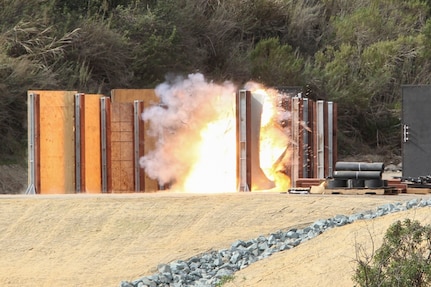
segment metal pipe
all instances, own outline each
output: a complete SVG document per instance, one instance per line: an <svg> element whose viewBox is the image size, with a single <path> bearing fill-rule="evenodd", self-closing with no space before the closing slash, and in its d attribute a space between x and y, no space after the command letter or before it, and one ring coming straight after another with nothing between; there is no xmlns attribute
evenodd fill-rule
<svg viewBox="0 0 431 287"><path fill-rule="evenodd" d="M343 171L335 170L333 174L333 178L346 179L380 179L383 172L379 171Z"/></svg>
<svg viewBox="0 0 431 287"><path fill-rule="evenodd" d="M335 166L335 170L338 171L383 171L384 169L384 163L380 162L371 163L363 162L337 162Z"/></svg>

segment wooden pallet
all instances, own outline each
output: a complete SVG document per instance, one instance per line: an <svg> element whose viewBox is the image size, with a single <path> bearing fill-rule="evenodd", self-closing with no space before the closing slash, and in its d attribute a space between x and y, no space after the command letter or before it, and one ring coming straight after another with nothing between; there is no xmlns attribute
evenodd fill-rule
<svg viewBox="0 0 431 287"><path fill-rule="evenodd" d="M427 194L431 193L431 188L414 187L407 187L406 192L408 194Z"/></svg>
<svg viewBox="0 0 431 287"><path fill-rule="evenodd" d="M407 189L407 184L400 181L402 180L399 179L391 179L387 180L387 185L388 187L392 187L396 188L399 192L400 193L406 193Z"/></svg>
<svg viewBox="0 0 431 287"><path fill-rule="evenodd" d="M395 188L390 188L392 187L388 188L383 188L377 189L363 188L355 189L351 188L341 189L325 189L322 194L333 194L354 195L396 195L400 192Z"/></svg>

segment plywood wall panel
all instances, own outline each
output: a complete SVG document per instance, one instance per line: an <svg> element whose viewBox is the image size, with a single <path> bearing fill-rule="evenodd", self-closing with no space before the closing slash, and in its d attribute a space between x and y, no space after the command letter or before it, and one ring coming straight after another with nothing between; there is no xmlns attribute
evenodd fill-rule
<svg viewBox="0 0 431 287"><path fill-rule="evenodd" d="M112 192L134 192L133 147L133 103L123 103L113 102L111 105L111 171L110 175L112 179Z"/></svg>
<svg viewBox="0 0 431 287"><path fill-rule="evenodd" d="M88 193L101 193L102 188L101 183L101 131L100 120L101 122L100 113L100 99L104 95L94 95L86 94L84 97L85 106L84 104L85 121L84 125L85 133L84 135L85 139L85 167L84 165L85 183L84 191Z"/></svg>
<svg viewBox="0 0 431 287"><path fill-rule="evenodd" d="M154 89L115 89L111 91L111 98L113 103L133 103L135 100L143 102L142 107L142 111L154 105L159 104L160 100L156 95ZM149 129L149 123L141 121L139 127L140 142L139 153L140 156L143 156L147 153L155 148L156 143L156 139L152 137L148 136L147 132ZM147 175L143 169L142 171L143 175L140 176L141 180L140 181L143 186L139 190L146 192L152 192L158 190L158 182Z"/></svg>
<svg viewBox="0 0 431 287"><path fill-rule="evenodd" d="M131 103L135 101L135 100L142 101L143 101L149 105L155 105L159 103L159 99L156 95L154 89L113 89L111 92L111 96L112 102L123 103Z"/></svg>
<svg viewBox="0 0 431 287"><path fill-rule="evenodd" d="M75 148L74 141L75 137L74 132L74 95L78 92L74 91L28 91L32 93L39 94L39 151L40 156L39 160L40 188L39 193L44 194L75 193Z"/></svg>

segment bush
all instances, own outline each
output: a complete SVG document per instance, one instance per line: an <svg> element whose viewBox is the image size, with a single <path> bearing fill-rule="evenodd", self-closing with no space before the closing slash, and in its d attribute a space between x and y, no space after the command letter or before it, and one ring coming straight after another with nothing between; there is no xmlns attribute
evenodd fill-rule
<svg viewBox="0 0 431 287"><path fill-rule="evenodd" d="M357 258L358 265L353 278L356 286L365 286L369 287L380 286L384 287L397 286L404 286L408 287L417 286L431 286L431 226L423 226L417 221L412 221L407 218L404 222L398 221L389 228L386 232L382 246L376 251L372 259L362 258Z"/></svg>

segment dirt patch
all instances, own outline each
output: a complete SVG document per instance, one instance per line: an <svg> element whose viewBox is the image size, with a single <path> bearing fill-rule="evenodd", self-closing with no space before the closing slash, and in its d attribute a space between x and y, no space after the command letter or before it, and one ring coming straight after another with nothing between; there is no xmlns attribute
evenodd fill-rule
<svg viewBox="0 0 431 287"><path fill-rule="evenodd" d="M303 227L319 219L330 218L338 214L351 214L372 209L387 203L422 197L415 195L381 196L373 195L353 196L331 195L294 195L274 193L244 193L209 195L201 195L170 193L151 194L71 195L0 195L0 221L0 286L118 286L122 280L132 280L155 273L157 265L179 259L187 259L199 253L226 248L237 239L250 239L279 230L286 230L292 227ZM281 252L254 264L235 275L235 282L228 286L286 286L286 282L293 282L288 286L335 286L352 286L351 277L352 269L351 262L355 255L354 246L356 239L363 239L364 243L371 242L370 233L376 236L374 240L377 244L383 231L398 218L409 217L429 222L425 210L429 212L428 208L421 209L333 229L289 251Z"/></svg>

